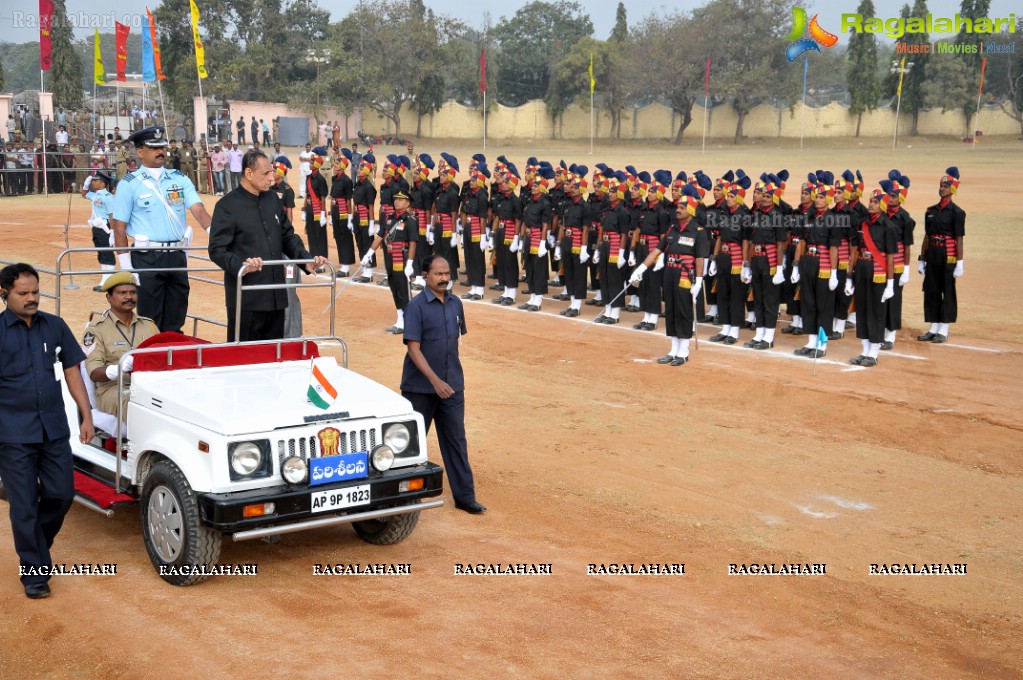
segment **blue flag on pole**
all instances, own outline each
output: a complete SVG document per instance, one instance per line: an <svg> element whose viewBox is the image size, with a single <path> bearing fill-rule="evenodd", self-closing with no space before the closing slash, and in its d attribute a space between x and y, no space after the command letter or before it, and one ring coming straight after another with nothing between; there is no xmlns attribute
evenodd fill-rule
<svg viewBox="0 0 1023 680"><path fill-rule="evenodd" d="M807 90L807 80L808 70L809 58L805 58L804 61L803 87L803 97L804 103L806 98Z"/></svg>
<svg viewBox="0 0 1023 680"><path fill-rule="evenodd" d="M143 17L142 36L142 78L144 82L155 82L157 79L154 56L154 52L149 24L148 17Z"/></svg>
<svg viewBox="0 0 1023 680"><path fill-rule="evenodd" d="M828 336L823 327L819 327L818 338L818 349L825 349L828 341Z"/></svg>

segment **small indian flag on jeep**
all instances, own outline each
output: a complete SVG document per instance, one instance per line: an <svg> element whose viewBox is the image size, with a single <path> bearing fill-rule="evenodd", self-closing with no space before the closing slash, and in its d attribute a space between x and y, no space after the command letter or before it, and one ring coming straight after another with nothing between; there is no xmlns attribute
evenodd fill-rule
<svg viewBox="0 0 1023 680"><path fill-rule="evenodd" d="M308 400L321 409L326 409L330 407L337 397L337 390L327 375L336 375L336 364L331 357L319 357L312 360L310 382L307 392Z"/></svg>

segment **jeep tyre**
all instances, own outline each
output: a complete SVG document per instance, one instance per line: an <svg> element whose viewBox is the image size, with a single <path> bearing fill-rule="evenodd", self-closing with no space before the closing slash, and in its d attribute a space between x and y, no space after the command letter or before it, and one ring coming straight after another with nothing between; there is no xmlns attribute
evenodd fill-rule
<svg viewBox="0 0 1023 680"><path fill-rule="evenodd" d="M379 545L391 545L399 542L410 536L418 523L420 512L418 511L376 520L369 520L353 523L354 528L359 537L370 544Z"/></svg>
<svg viewBox="0 0 1023 680"><path fill-rule="evenodd" d="M190 572L215 567L220 556L222 537L220 533L202 526L196 497L183 474L172 462L164 460L155 464L144 482L140 506L144 540L149 557L159 573L161 566L172 573L160 573L161 578L174 585L185 586L199 583L209 578L208 574Z"/></svg>

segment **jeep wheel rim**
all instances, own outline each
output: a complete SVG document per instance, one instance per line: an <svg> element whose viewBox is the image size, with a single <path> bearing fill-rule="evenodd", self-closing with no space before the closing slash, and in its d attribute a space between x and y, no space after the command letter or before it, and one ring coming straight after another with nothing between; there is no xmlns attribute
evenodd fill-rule
<svg viewBox="0 0 1023 680"><path fill-rule="evenodd" d="M155 488L150 495L147 511L147 516L150 538L154 549L162 561L169 563L174 562L181 552L184 538L183 531L182 512L176 496L168 487L162 485Z"/></svg>

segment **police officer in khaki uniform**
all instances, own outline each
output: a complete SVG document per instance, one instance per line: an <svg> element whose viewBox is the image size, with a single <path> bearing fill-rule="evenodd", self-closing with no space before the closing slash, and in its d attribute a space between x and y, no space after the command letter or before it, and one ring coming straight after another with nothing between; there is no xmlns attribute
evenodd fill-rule
<svg viewBox="0 0 1023 680"><path fill-rule="evenodd" d="M86 356L85 366L90 377L96 384L97 408L103 412L118 415L117 384L118 367L124 354L137 347L144 340L157 334L159 330L153 320L136 314L137 288L130 272L119 272L110 276L103 285L109 309L90 323L85 332L82 342ZM131 371L133 358L129 357L122 368L126 371ZM122 400L126 416L127 398L126 392ZM126 375L124 383L126 388L130 383Z"/></svg>
<svg viewBox="0 0 1023 680"><path fill-rule="evenodd" d="M195 174L195 165L196 151L192 144L191 140L185 140L179 154L180 162L180 171L183 173L198 187L197 178Z"/></svg>

